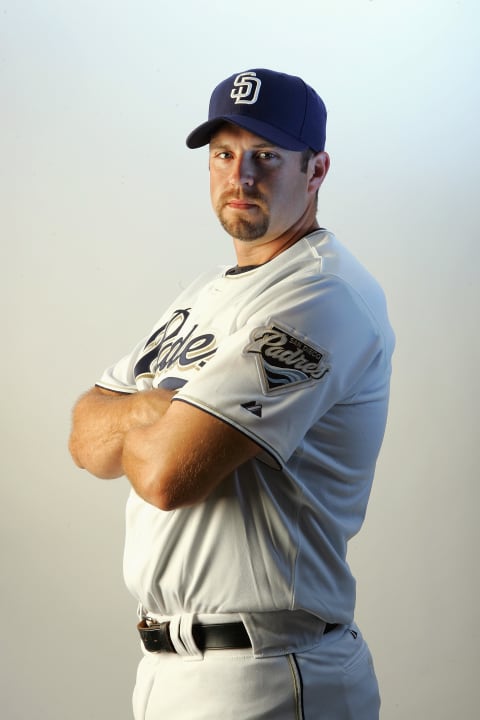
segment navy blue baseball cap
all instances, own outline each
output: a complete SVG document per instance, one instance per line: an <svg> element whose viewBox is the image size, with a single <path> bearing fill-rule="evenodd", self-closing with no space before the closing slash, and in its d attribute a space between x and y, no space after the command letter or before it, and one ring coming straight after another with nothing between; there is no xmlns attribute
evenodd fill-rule
<svg viewBox="0 0 480 720"><path fill-rule="evenodd" d="M317 93L299 77L266 69L254 69L233 75L220 83L214 90L210 98L208 120L196 128L188 135L186 143L189 148L197 148L208 144L212 136L223 122L233 123L265 139L275 145L289 150L300 151L310 148L315 152L323 151L325 146L327 113L324 103Z"/></svg>

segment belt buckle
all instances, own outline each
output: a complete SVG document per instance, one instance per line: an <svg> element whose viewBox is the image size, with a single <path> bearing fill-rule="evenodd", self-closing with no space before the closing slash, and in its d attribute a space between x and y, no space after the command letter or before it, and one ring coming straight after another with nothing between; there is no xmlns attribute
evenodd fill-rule
<svg viewBox="0 0 480 720"><path fill-rule="evenodd" d="M169 629L170 624L168 621L159 623L152 621L148 618L144 618L136 625L143 643L146 650L153 653L168 652L176 652L175 648L171 640Z"/></svg>

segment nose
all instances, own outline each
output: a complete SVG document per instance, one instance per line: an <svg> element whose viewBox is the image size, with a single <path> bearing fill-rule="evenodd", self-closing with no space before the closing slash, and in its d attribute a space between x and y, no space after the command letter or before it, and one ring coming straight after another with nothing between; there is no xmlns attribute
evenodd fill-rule
<svg viewBox="0 0 480 720"><path fill-rule="evenodd" d="M253 161L245 155L239 155L232 164L231 169L230 183L234 186L253 186L255 182L255 175Z"/></svg>

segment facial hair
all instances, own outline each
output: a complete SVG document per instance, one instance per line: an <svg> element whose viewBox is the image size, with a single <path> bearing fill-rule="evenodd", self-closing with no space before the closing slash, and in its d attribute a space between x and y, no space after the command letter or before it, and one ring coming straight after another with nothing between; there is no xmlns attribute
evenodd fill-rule
<svg viewBox="0 0 480 720"><path fill-rule="evenodd" d="M232 218L227 217L226 204L233 198L223 196L218 202L216 208L216 214L223 228L230 236L240 240L248 241L249 240L255 240L264 236L268 229L270 221L269 215L267 211L259 208L261 215L256 221L253 221L241 216L240 213L236 217ZM253 201L262 199L258 196L248 195L241 199Z"/></svg>

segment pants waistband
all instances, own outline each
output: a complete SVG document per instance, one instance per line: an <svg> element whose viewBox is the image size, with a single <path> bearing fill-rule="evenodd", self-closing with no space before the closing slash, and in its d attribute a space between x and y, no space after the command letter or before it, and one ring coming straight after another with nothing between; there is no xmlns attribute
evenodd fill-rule
<svg viewBox="0 0 480 720"><path fill-rule="evenodd" d="M216 624L242 622L242 617L240 613L196 613L192 615L193 623L205 625ZM146 619L150 623L153 621L157 623L169 622L174 620L178 616L157 613L149 611L142 607L137 614L138 614L139 620Z"/></svg>
<svg viewBox="0 0 480 720"><path fill-rule="evenodd" d="M208 650L255 648L255 635L251 638L248 626L241 618L240 614L198 615L181 615L165 620L166 616L149 613L146 617L142 617L137 627L144 646L147 651L155 653L168 652L183 655L201 655L203 651ZM316 620L316 640L335 629L338 625ZM277 653L283 654L289 650L279 646ZM194 619L199 621L204 619L204 622L194 622ZM279 644L283 638L279 637Z"/></svg>

